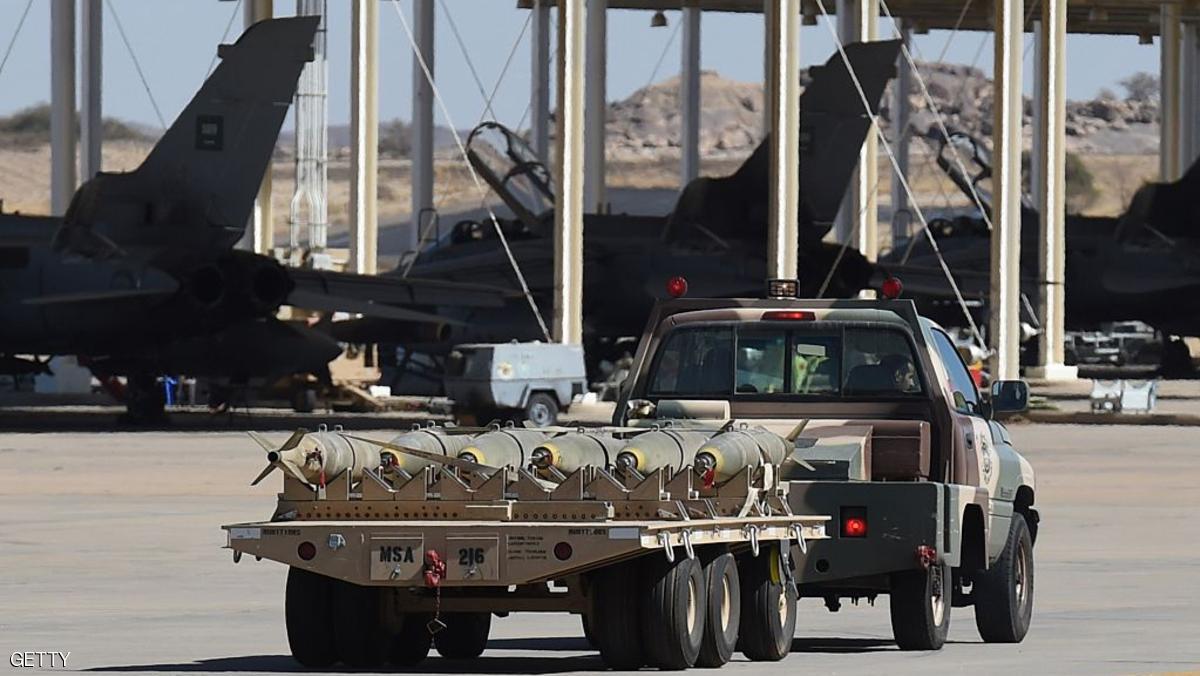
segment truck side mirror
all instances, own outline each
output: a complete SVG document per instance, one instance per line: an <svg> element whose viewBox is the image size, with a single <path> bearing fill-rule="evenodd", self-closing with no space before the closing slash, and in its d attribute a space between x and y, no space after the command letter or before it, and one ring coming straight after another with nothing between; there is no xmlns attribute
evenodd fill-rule
<svg viewBox="0 0 1200 676"><path fill-rule="evenodd" d="M1021 412L1028 408L1030 394L1028 385L1025 381L1017 380L997 381L992 384L991 389L990 406L993 413L1002 413Z"/></svg>
<svg viewBox="0 0 1200 676"><path fill-rule="evenodd" d="M628 419L644 419L653 417L656 407L652 401L644 399L630 399L626 405Z"/></svg>

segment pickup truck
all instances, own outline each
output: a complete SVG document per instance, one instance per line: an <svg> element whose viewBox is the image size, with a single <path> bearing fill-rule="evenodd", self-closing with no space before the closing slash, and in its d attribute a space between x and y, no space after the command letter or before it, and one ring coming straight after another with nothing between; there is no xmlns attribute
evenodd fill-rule
<svg viewBox="0 0 1200 676"><path fill-rule="evenodd" d="M1020 381L995 382L986 395L980 393L948 334L904 300L677 299L659 303L651 316L634 360L632 380L614 414L614 425L660 425L683 416L695 425L749 422L795 438L794 454L781 466L793 513L830 515L827 537L791 554L798 596L822 598L830 611L838 611L842 600L888 595L894 638L903 650L939 649L946 639L952 607L974 606L978 633L987 642L1021 642L1032 616L1034 574L1033 549L1038 530L1034 473L994 414L1023 410L1028 402L1028 386ZM794 626L796 613L781 610L781 621Z"/></svg>

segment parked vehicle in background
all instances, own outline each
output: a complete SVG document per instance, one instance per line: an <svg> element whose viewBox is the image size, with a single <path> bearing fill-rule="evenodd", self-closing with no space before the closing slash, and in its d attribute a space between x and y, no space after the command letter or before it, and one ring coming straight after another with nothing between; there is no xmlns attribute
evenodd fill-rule
<svg viewBox="0 0 1200 676"><path fill-rule="evenodd" d="M444 381L446 394L453 400L456 412L470 413L482 424L498 418L527 420L539 426L556 424L559 413L566 410L574 397L586 391L586 371L582 346L535 342L512 342L492 344L465 344L454 347L447 361Z"/></svg>

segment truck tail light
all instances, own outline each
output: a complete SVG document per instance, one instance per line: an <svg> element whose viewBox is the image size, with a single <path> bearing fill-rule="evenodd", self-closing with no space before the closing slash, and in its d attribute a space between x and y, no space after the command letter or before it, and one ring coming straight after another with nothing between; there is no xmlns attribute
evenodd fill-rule
<svg viewBox="0 0 1200 676"><path fill-rule="evenodd" d="M571 544L562 540L554 546L553 551L556 558L561 561L565 561L571 558L573 554L573 548Z"/></svg>
<svg viewBox="0 0 1200 676"><path fill-rule="evenodd" d="M865 538L868 534L868 522L866 508L862 507L841 507L840 530L840 535L844 538Z"/></svg>
<svg viewBox="0 0 1200 676"><path fill-rule="evenodd" d="M304 541L299 544L297 548L297 554L303 561L309 561L313 559L317 552L315 544L308 541Z"/></svg>
<svg viewBox="0 0 1200 676"><path fill-rule="evenodd" d="M815 319L815 314L810 311L768 311L763 313L762 320L767 321L810 321Z"/></svg>

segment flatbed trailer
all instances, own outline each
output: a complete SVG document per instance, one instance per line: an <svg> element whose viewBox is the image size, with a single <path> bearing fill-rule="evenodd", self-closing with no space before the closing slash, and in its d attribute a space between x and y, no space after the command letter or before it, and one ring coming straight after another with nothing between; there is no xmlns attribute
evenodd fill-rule
<svg viewBox="0 0 1200 676"><path fill-rule="evenodd" d="M827 516L792 513L784 484L770 465L746 468L718 486L688 466L642 473L590 466L548 480L528 468L513 470L432 461L411 474L387 459L377 460L359 443L350 468L314 484L286 467L275 513L269 520L224 525L235 562L248 555L289 565L285 615L292 654L304 666L413 666L434 647L445 657L472 659L484 651L492 617L517 612L568 612L582 615L585 633L612 668L721 666L738 648L753 659L778 660L789 652L796 619L796 558L826 536ZM357 440L341 431L293 437L304 454L334 458L339 443L350 449Z"/></svg>

